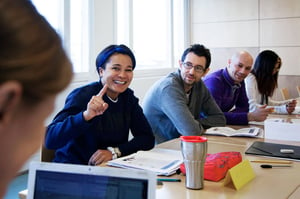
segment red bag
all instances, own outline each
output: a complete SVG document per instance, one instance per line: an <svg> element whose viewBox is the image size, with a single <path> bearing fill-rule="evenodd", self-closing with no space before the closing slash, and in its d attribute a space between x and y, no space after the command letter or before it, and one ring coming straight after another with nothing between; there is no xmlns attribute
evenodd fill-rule
<svg viewBox="0 0 300 199"><path fill-rule="evenodd" d="M204 179L206 180L215 181L219 181L225 177L228 170L236 165L242 161L242 157L240 153L241 152L222 152L218 153L212 154L207 154L206 161L204 167ZM186 174L184 163L180 164L180 169L183 174Z"/></svg>

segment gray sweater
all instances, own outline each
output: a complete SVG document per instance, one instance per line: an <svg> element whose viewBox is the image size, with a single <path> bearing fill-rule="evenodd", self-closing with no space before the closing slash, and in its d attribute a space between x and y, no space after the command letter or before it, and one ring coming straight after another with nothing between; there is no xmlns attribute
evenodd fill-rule
<svg viewBox="0 0 300 199"><path fill-rule="evenodd" d="M172 73L156 82L148 91L143 101L143 110L145 115L151 126L156 139L156 143L160 143L175 138L177 138L181 135L202 135L205 129L215 126L225 126L226 120L223 113L215 102L202 80L194 85L188 98L184 90L183 80L180 75L180 70Z"/></svg>

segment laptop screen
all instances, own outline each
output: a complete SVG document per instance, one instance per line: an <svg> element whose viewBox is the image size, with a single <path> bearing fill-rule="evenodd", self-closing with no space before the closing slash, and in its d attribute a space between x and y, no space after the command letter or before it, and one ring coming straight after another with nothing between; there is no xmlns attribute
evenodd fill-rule
<svg viewBox="0 0 300 199"><path fill-rule="evenodd" d="M95 167L85 166L95 170L92 172L85 168L83 173L80 169L75 172L58 171L62 169L56 169L48 170L44 168L42 169L34 169L34 177L34 184L32 188L28 188L28 196L30 196L30 192L32 192L32 198L37 199L95 199L149 199L149 196L155 195L155 190L151 193L152 186L148 183L153 183L148 176L143 174L143 172L134 170L128 170L124 173L125 169ZM144 175L144 177L135 178L137 171L140 175ZM76 167L79 165L69 165L72 167ZM57 163L46 163L49 164L55 164L57 168ZM84 166L79 166L79 168L86 167ZM130 175L131 171L133 175Z"/></svg>

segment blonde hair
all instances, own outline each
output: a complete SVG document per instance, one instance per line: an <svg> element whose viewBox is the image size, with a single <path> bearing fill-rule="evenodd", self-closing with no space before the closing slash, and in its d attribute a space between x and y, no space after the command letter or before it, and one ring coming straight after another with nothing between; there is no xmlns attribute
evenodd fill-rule
<svg viewBox="0 0 300 199"><path fill-rule="evenodd" d="M64 89L70 83L72 76L72 65L65 52L60 38L56 32L46 20L38 12L29 0L1 0L0 3L0 84L9 81L17 81L23 86L23 96L26 102L35 103L40 101L48 96L56 94Z"/></svg>

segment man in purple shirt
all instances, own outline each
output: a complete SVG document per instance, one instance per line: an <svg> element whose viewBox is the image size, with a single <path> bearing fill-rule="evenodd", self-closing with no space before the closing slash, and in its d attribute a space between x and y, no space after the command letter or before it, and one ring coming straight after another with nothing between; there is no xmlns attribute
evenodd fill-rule
<svg viewBox="0 0 300 199"><path fill-rule="evenodd" d="M241 51L234 54L228 62L228 66L225 68L214 72L206 76L203 80L206 86L223 112L229 125L243 125L248 124L249 121L264 121L268 114L273 110L270 108L266 108L266 105L261 107L253 112L249 112L249 107L248 100L245 89L245 85L244 80L250 72L253 64L253 58L247 51Z"/></svg>

